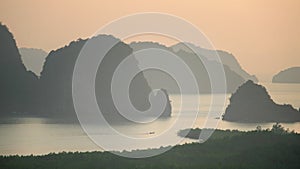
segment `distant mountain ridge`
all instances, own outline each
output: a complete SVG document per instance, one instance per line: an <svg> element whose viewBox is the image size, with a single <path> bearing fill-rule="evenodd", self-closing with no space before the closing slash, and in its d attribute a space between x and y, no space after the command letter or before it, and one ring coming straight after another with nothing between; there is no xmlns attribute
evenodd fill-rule
<svg viewBox="0 0 300 169"><path fill-rule="evenodd" d="M27 71L13 36L5 25L0 23L0 76L1 80L0 85L0 116L7 116L20 114L26 115L72 119L76 119L76 115L74 110L72 96L72 79L74 66L80 51L88 39L83 40L81 39L74 41L64 47L51 51L46 58L39 78L31 71ZM202 59L207 63L216 66L223 64L227 82L227 90L230 92L237 91L230 97L230 104L227 108L225 113L223 119L228 121L243 122L300 122L300 112L288 104L281 105L277 104L272 100L263 86L254 83L252 80L257 81L256 77L249 74L241 68L234 56L226 52L209 50L196 47L197 51ZM110 35L99 35L88 40L96 41L100 43L104 43L108 40L118 40L119 42L108 52L99 68L96 79L96 87L95 91L98 103L106 114L105 118L112 120L123 117L116 115L117 111L112 99L111 92L111 86L112 76L115 69L125 57L145 48L155 48L167 50L177 55L189 66L196 77L200 86L200 92L207 93L210 91L210 81L204 65L198 57L181 43L168 47L158 43L148 42L134 42L129 45ZM138 74L133 80L130 86L129 92L129 96L134 106L139 110L147 110L150 105L148 99L148 95L153 88L159 88L165 93L178 93L179 89L173 78L159 71L146 71ZM299 83L299 79L300 67L295 67L284 70L273 77L273 83ZM214 52L217 52L220 56L222 63L209 59ZM163 116L167 117L171 116L171 107L169 102ZM139 69L137 60L133 59L132 65L135 69ZM39 54L45 54L42 50ZM244 83L247 79L253 79L248 81ZM122 83L119 84L120 88Z"/></svg>
<svg viewBox="0 0 300 169"><path fill-rule="evenodd" d="M230 93L234 92L237 88L247 80L251 79L252 80L257 81L257 78L248 74L248 73L244 71L234 57L234 56L222 51L216 51L205 49L203 49L192 44L187 45L192 45L193 49L197 49L197 55L188 47L183 43L179 43L175 45L168 47L164 45L154 42L132 42L130 45L133 49L136 52L143 49L148 49L150 48L166 50L173 53L178 56L184 61L187 66L189 66L195 76L199 86L200 93L210 93L211 87L209 76L204 65L202 61L204 61L212 66L216 66L223 63L226 78L227 86L227 92ZM149 83L153 88L157 88L162 85L166 89L171 93L177 94L180 93L179 88L173 78L161 71L155 70L148 70L144 72L144 74ZM222 63L220 63L211 59L217 54L220 56ZM187 91L188 94L192 92Z"/></svg>
<svg viewBox="0 0 300 169"><path fill-rule="evenodd" d="M289 68L279 72L279 73L273 76L272 83L300 83L300 67L293 67Z"/></svg>
<svg viewBox="0 0 300 169"><path fill-rule="evenodd" d="M48 54L48 53L41 49L29 48L19 48L19 51L21 55L22 60L27 69L33 72L38 76L40 76L45 59Z"/></svg>
<svg viewBox="0 0 300 169"><path fill-rule="evenodd" d="M244 70L240 65L236 58L231 54L225 51L220 50L216 50L216 51L208 49L202 48L190 43L187 44L194 47L193 48L197 49L196 53L197 52L202 55L208 59L216 52L219 56L223 64L227 66L233 71L237 73L239 75L246 80L251 80L257 82L258 80L256 76L255 75L251 75ZM191 49L187 48L187 47L184 43L180 42L181 43L176 44L170 47L174 50L172 51L178 52L179 50L183 50L187 52L192 52Z"/></svg>

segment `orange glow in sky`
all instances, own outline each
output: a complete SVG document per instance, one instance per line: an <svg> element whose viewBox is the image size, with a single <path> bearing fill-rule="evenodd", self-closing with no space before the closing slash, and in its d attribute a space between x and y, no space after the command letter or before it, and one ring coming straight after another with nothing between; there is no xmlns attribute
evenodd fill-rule
<svg viewBox="0 0 300 169"><path fill-rule="evenodd" d="M76 39L88 37L98 30L103 25L122 16L140 12L161 12L176 15L187 20L195 25L205 33L217 49L225 50L234 54L244 69L251 74L256 74L260 79L267 78L268 81L272 75L283 69L293 66L300 66L300 1L296 0L225 0L153 0L149 1L143 0L88 0L84 1L74 0L47 0L43 1L35 0L10 0L8 1L0 0L0 21L9 27L10 31L13 33L19 47L26 47L39 48L49 51L63 46Z"/></svg>

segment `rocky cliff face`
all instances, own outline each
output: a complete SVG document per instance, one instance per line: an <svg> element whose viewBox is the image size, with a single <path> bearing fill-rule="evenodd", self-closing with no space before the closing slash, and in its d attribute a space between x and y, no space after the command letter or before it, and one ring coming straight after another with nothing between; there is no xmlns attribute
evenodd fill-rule
<svg viewBox="0 0 300 169"><path fill-rule="evenodd" d="M35 93L37 78L33 72L27 71L22 61L13 35L9 32L8 28L0 23L0 79L1 77L0 86L0 114L4 115L8 115L14 112L19 112L23 113L25 112L29 112L31 107L34 105L36 100Z"/></svg>
<svg viewBox="0 0 300 169"><path fill-rule="evenodd" d="M42 106L45 110L46 115L58 117L71 117L76 118L72 98L72 77L75 63L80 52L87 40L77 40L62 48L55 51L51 51L46 59L41 76L39 81L40 87L41 98L44 98L41 102ZM111 122L124 119L119 113L113 102L111 91L111 86L113 74L117 67L127 56L132 54L132 49L126 44L120 41L106 54L99 66L95 82L95 91L97 100L99 107L107 120ZM148 96L151 90L142 72L141 71L132 81L128 93L132 103L138 110L142 111L146 110L151 106L148 100ZM100 35L91 39L92 41L96 41L99 46L109 40L118 40L112 36ZM131 68L139 69L137 61L133 59L131 63ZM123 83L121 82L116 86L122 87Z"/></svg>

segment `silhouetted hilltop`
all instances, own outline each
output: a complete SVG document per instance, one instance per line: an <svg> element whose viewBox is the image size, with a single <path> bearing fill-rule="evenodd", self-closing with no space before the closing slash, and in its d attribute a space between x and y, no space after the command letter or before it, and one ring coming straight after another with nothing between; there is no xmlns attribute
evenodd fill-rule
<svg viewBox="0 0 300 169"><path fill-rule="evenodd" d="M209 93L211 90L211 86L208 74L204 65L203 66L203 62L205 62L211 66L216 67L222 64L215 61L209 60L209 56L205 56L207 50L197 51L200 56L200 58L192 52L190 48L184 49L186 48L175 50L174 46L168 47L158 43L150 42L134 42L129 45L133 48L133 50L136 52L143 49L148 49L150 48L167 50L175 54L181 58L184 62L191 69L195 76L199 86L200 93ZM176 82L171 76L166 73L162 71L150 69L143 72L149 84L153 88L162 88L166 89L169 93L180 93L179 88L176 83ZM229 67L226 65L224 65L224 69L226 77L227 87L227 92L231 93L237 89L237 87L244 83L245 79L235 72ZM192 93L194 91L185 91L188 93ZM213 54L212 50L211 55ZM201 52L205 51L205 53Z"/></svg>
<svg viewBox="0 0 300 169"><path fill-rule="evenodd" d="M292 67L287 69L286 69L273 76L272 82L275 83L300 83L300 67Z"/></svg>
<svg viewBox="0 0 300 169"><path fill-rule="evenodd" d="M29 112L31 107L34 105L35 100L35 96L34 92L36 87L37 78L33 72L27 71L23 63L14 39L12 34L11 34L6 26L0 23L0 80L1 78L0 87L0 115L8 115L14 112Z"/></svg>
<svg viewBox="0 0 300 169"><path fill-rule="evenodd" d="M72 99L72 79L74 66L80 51L87 40L80 40L82 39L69 43L69 45L55 51L51 51L47 57L41 75L39 82L40 86L41 99L41 111L45 112L48 115L59 117L75 117L74 109ZM111 83L113 74L116 68L126 56L132 54L132 49L126 44L120 41L109 51L100 64L97 74L95 83L96 88L95 90L98 104L105 116L109 121L113 121L117 119L122 119L113 103L111 92ZM151 90L143 76L143 73L139 73L132 81L129 90L129 96L134 106L139 110L147 110L151 104L148 101L148 95ZM109 40L118 40L112 36L104 35L100 35L92 38L91 41L97 42L97 45L105 44ZM132 60L131 68L139 69L137 60ZM121 82L117 85L121 88L123 84Z"/></svg>
<svg viewBox="0 0 300 169"><path fill-rule="evenodd" d="M50 52L46 59L39 79L33 72L27 71L23 63L14 39L12 35L5 26L0 25L0 57L0 76L1 80L0 87L1 98L0 114L9 116L13 113L19 115L20 113L33 116L40 116L53 118L62 121L77 121L77 117L74 109L72 95L72 82L74 66L78 56L87 41L81 39L72 42L64 47ZM125 44L115 37L107 35L99 35L88 40L94 44L89 49L93 52L97 52L100 46L113 41L118 43L109 50L100 64L95 81L95 92L98 104L105 117L110 122L117 122L124 119L117 110L113 102L111 91L112 76L117 67L127 56L132 54L132 50L129 45ZM134 107L141 111L147 110L150 106L148 95L152 91L141 71L130 83L129 89L124 89L129 95L130 100ZM24 55L29 55L26 57L35 57L34 54L44 54L44 52L33 49L21 49ZM138 63L133 56L128 68L139 71ZM168 104L162 116L169 117L171 113L170 101L168 99ZM117 86L118 89L123 87L123 82L127 79L119 79Z"/></svg>
<svg viewBox="0 0 300 169"><path fill-rule="evenodd" d="M43 64L48 53L42 50L43 49L25 48L19 48L19 51L21 55L22 60L24 64L27 69L28 70L32 71L38 76L40 76L40 72L42 71Z"/></svg>
<svg viewBox="0 0 300 169"><path fill-rule="evenodd" d="M76 117L73 106L72 97L72 79L73 71L76 59L81 49L85 42L85 40L79 40L70 43L70 44L62 48L50 52L46 59L40 76L39 83L39 92L40 96L39 111L45 115L50 116L70 116L74 118Z"/></svg>
<svg viewBox="0 0 300 169"><path fill-rule="evenodd" d="M226 109L225 113L222 120L237 122L248 122L252 123L265 122L300 122L300 112L295 109L290 105L286 104L282 105L277 104L273 101L265 88L261 85L256 84L250 80L246 82L246 83L239 87L235 93L233 93L230 99L230 103Z"/></svg>
<svg viewBox="0 0 300 169"><path fill-rule="evenodd" d="M157 42L141 41L139 42L133 42L129 44L130 46L133 50L134 51L138 51L144 49L153 48L158 49L167 50L172 52L173 50L170 48L164 45Z"/></svg>

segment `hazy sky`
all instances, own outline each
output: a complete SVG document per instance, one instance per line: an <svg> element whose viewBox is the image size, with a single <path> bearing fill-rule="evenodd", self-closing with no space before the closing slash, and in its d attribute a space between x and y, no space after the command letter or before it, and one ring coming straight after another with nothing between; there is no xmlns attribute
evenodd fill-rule
<svg viewBox="0 0 300 169"><path fill-rule="evenodd" d="M234 54L244 69L251 74L255 74L262 78L267 78L281 70L291 66L300 66L300 0L252 0L208 0L204 1L198 0L110 0L103 1L99 0L90 1L72 0L0 0L0 21L8 26L13 33L19 47L27 47L40 48L48 51L59 48L80 37L84 38L91 35L102 26L107 23L122 16L140 12L162 12L176 15L185 19L200 28L210 39L216 48L224 50Z"/></svg>

